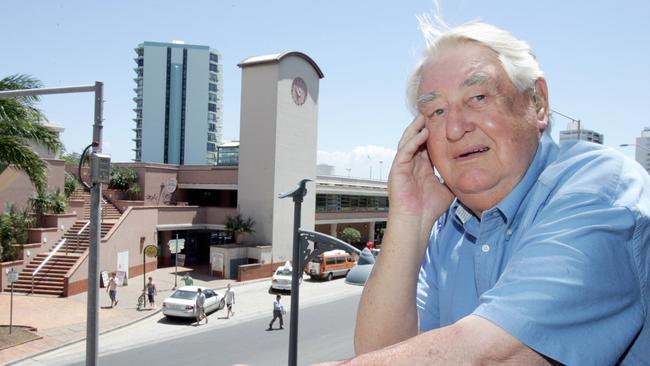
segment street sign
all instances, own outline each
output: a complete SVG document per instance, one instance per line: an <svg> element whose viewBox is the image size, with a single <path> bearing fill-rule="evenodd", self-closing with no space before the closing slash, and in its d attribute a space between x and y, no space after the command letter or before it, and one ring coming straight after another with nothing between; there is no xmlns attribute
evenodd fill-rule
<svg viewBox="0 0 650 366"><path fill-rule="evenodd" d="M175 254L181 251L184 247L185 239L173 239L168 241L168 244L171 254ZM177 244L176 244L178 241L178 247Z"/></svg>
<svg viewBox="0 0 650 366"><path fill-rule="evenodd" d="M6 274L8 275L7 280L8 280L8 284L12 284L18 281L18 274L20 273L16 272L13 268Z"/></svg>
<svg viewBox="0 0 650 366"><path fill-rule="evenodd" d="M144 254L149 257L156 257L158 253L158 249L157 246L153 245L147 245L144 249Z"/></svg>

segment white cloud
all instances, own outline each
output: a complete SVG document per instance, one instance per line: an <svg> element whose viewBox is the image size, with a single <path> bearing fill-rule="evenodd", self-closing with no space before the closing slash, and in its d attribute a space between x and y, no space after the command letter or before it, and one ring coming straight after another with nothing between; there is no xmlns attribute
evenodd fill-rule
<svg viewBox="0 0 650 366"><path fill-rule="evenodd" d="M334 174L341 176L348 176L367 179L371 177L375 180L386 180L395 155L396 151L385 147L370 145L358 146L347 152L331 152L318 150L317 155L317 164L326 164L334 166Z"/></svg>

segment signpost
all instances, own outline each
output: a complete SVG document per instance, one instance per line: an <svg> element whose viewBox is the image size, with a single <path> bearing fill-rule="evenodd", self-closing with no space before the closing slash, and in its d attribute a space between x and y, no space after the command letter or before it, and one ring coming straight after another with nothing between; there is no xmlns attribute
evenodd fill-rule
<svg viewBox="0 0 650 366"><path fill-rule="evenodd" d="M14 268L10 268L12 269L8 272L8 281L11 285L10 306L10 323L9 334L12 334L13 316L13 285L18 279L18 272L15 271Z"/></svg>
<svg viewBox="0 0 650 366"><path fill-rule="evenodd" d="M175 254L175 284L173 289L175 290L177 287L178 262L178 257L179 253L184 247L185 239L180 239L178 238L178 234L176 234L176 238L174 241L173 239L168 242L168 244L171 254Z"/></svg>
<svg viewBox="0 0 650 366"><path fill-rule="evenodd" d="M146 291L146 256L154 258L158 255L158 247L155 245L148 245L143 248L143 291Z"/></svg>

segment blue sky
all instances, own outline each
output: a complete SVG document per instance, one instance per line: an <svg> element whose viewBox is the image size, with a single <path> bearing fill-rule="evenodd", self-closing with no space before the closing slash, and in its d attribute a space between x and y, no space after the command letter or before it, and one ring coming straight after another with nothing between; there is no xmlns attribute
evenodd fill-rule
<svg viewBox="0 0 650 366"><path fill-rule="evenodd" d="M336 165L336 174L362 177L385 178L402 130L412 118L407 109L404 94L405 80L421 53L423 42L417 28L416 15L430 12L433 6L430 0L372 1L329 0L325 1L160 1L61 1L22 0L5 2L0 30L4 43L0 60L0 76L26 72L40 79L49 87L91 84L98 79L105 83L104 152L111 154L114 161L129 161L133 158L134 56L133 48L144 41L170 42L179 39L191 44L208 45L221 53L224 83L223 123L224 139L238 138L239 128L241 72L236 64L247 57L290 51L302 51L313 58L325 74L320 86L318 141L319 162ZM552 108L582 121L583 128L592 129L605 134L605 143L633 156L633 148L617 148L620 143L631 143L650 122L648 108L650 97L650 44L646 24L650 1L488 1L443 1L443 14L448 23L455 25L477 19L505 28L531 44L547 77ZM50 120L66 127L62 138L68 151L80 152L91 140L93 112L92 94L44 96L40 106ZM554 134L565 128L568 120L555 116Z"/></svg>

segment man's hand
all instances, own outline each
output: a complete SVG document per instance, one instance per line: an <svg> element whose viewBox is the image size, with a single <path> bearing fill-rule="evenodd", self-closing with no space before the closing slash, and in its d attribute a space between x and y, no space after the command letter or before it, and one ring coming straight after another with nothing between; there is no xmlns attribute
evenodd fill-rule
<svg viewBox="0 0 650 366"><path fill-rule="evenodd" d="M390 204L389 213L391 217L419 217L420 235L424 236L425 243L434 221L447 210L454 197L451 191L435 176L432 163L426 147L429 131L425 126L423 115L418 115L410 125L405 130L398 146L398 150L392 165L388 180L388 189Z"/></svg>

